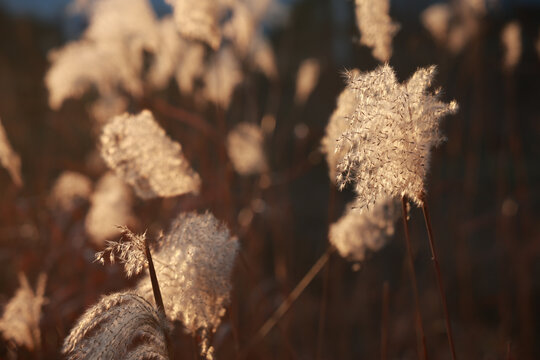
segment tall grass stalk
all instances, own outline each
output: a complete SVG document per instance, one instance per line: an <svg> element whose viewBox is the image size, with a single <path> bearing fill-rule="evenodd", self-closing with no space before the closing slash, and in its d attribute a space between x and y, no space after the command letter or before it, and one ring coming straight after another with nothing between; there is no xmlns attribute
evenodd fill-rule
<svg viewBox="0 0 540 360"><path fill-rule="evenodd" d="M439 293L443 309L448 340L453 360L456 360L456 355L454 342L453 337L445 292L439 264L438 257L435 245L429 211L425 196L423 196L422 209L428 234L430 248L432 255L432 259L433 265L435 269L437 281L439 289Z"/></svg>
<svg viewBox="0 0 540 360"><path fill-rule="evenodd" d="M402 215L406 243L409 262L409 272L413 289L416 312L416 325L417 337L420 341L422 345L422 352L419 352L419 357L428 360L425 332L424 331L422 317L420 309L419 296L415 270L414 265L414 259L410 237L409 232L407 204L407 198L403 195L401 199L403 217ZM420 356L421 353L424 356Z"/></svg>

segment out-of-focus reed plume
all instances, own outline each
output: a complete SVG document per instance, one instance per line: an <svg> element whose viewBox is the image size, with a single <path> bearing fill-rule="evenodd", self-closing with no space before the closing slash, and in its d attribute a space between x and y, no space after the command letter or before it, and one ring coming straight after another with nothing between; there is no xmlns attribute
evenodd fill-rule
<svg viewBox="0 0 540 360"><path fill-rule="evenodd" d="M457 103L446 104L438 100L438 92L432 93L427 91L435 74L435 66L418 69L407 82L399 84L393 69L388 64L377 67L374 71L358 74L350 73L347 86L355 95L355 110L349 117L349 126L339 139L337 145L338 152L345 146L348 150L338 164L337 184L342 188L349 183L353 183L357 196L357 206L361 209L375 204L383 198L406 196L417 204L422 204L421 196L425 191L425 179L429 166L431 148L439 144L443 139L439 131L439 121L443 116L457 112Z"/></svg>
<svg viewBox="0 0 540 360"><path fill-rule="evenodd" d="M107 245L105 249L96 253L95 260L103 264L105 263L105 259L108 259L110 263L119 262L123 264L126 275L128 277L139 274L148 263L145 252L146 233L140 234L139 235L132 233L126 226L120 226L121 238L117 241L107 241Z"/></svg>
<svg viewBox="0 0 540 360"><path fill-rule="evenodd" d="M441 45L445 44L447 40L450 20L452 15L452 11L450 5L445 3L438 3L430 6L422 12L421 17L421 21L424 26L431 34L437 43Z"/></svg>
<svg viewBox="0 0 540 360"><path fill-rule="evenodd" d="M446 47L451 52L455 54L459 53L465 46L479 31L481 21L487 10L484 0L455 0L448 4L433 4L423 11L421 18L423 24L441 47Z"/></svg>
<svg viewBox="0 0 540 360"><path fill-rule="evenodd" d="M86 175L71 171L63 171L56 180L50 193L48 201L50 206L65 213L71 213L82 205L88 202L92 193L92 182Z"/></svg>
<svg viewBox="0 0 540 360"><path fill-rule="evenodd" d="M87 233L94 244L100 248L104 246L106 240L119 235L121 232L119 225L133 224L134 220L132 213L132 195L130 189L124 182L110 171L101 177L97 184L94 192L91 197L91 206L85 220L85 228Z"/></svg>
<svg viewBox="0 0 540 360"><path fill-rule="evenodd" d="M119 176L132 186L138 196L144 199L175 196L187 193L198 193L200 188L200 177L191 167L183 155L181 145L168 137L163 129L158 125L150 111L145 110L136 115L124 114L113 118L104 128L100 138L101 144L101 154L107 164Z"/></svg>
<svg viewBox="0 0 540 360"><path fill-rule="evenodd" d="M170 320L180 320L191 334L199 333L203 337L202 349L203 355L210 359L213 351L208 345L207 333L215 331L221 322L221 318L225 313L225 307L229 303L231 286L230 277L239 245L236 237L231 237L228 229L214 217L210 212L201 215L194 213L180 214L173 222L168 232L159 243L158 249L153 252L154 263L164 301L165 311ZM153 294L150 281L147 276L140 280L136 291L147 299L153 299Z"/></svg>
<svg viewBox="0 0 540 360"><path fill-rule="evenodd" d="M81 359L143 359L164 360L169 359L166 340L167 334L170 330L170 326L167 320L159 311L143 298L133 293L123 292L101 297L100 301L84 313L65 340L62 351L70 360Z"/></svg>
<svg viewBox="0 0 540 360"><path fill-rule="evenodd" d="M400 25L392 21L389 14L390 4L390 0L355 0L356 11L355 9L357 24L361 35L360 39L360 43L371 48L372 48L372 55L381 62L387 62L391 58L392 52L392 39L399 29Z"/></svg>
<svg viewBox="0 0 540 360"><path fill-rule="evenodd" d="M45 274L40 274L38 278L35 293L29 284L28 280L24 274L19 273L19 278L20 286L13 297L4 308L4 312L0 321L0 331L5 339L13 342L18 346L23 346L30 350L39 350L41 346L41 334L39 325L40 321L42 305L47 301L44 296L47 277Z"/></svg>
<svg viewBox="0 0 540 360"><path fill-rule="evenodd" d="M227 148L229 157L235 170L241 175L246 175L259 174L269 170L264 151L264 136L260 127L256 125L248 123L240 123L227 135Z"/></svg>
<svg viewBox="0 0 540 360"><path fill-rule="evenodd" d="M520 24L516 21L512 21L506 25L503 29L501 33L501 42L504 49L503 68L504 66L505 71L509 72L513 71L517 64L518 64L521 57L522 49L521 28Z"/></svg>
<svg viewBox="0 0 540 360"><path fill-rule="evenodd" d="M21 172L21 161L19 156L13 149L10 144L5 130L0 119L0 163L8 172L13 182L16 186L21 187L23 183Z"/></svg>
<svg viewBox="0 0 540 360"><path fill-rule="evenodd" d="M348 128L351 114L353 114L356 108L355 94L351 88L347 87L341 92L337 100L337 105L331 116L326 128L325 136L321 139L321 151L325 154L329 170L329 176L331 181L335 183L337 174L336 167L339 162L343 157L350 147L348 144L343 144L340 148L336 148L337 142ZM356 70L352 70L356 74L360 73Z"/></svg>
<svg viewBox="0 0 540 360"><path fill-rule="evenodd" d="M342 257L346 258L352 261L363 261L367 251L376 251L380 250L394 233L394 226L401 213L399 205L395 199L387 198L379 200L371 209L361 212L357 211L354 207L354 203L348 207L345 214L336 222L330 226L329 233L329 240L336 248Z"/></svg>
<svg viewBox="0 0 540 360"><path fill-rule="evenodd" d="M243 75L241 70L241 66L231 47L222 47L218 52L213 55L207 68L204 75L204 94L205 99L213 102L225 108L229 106L236 86L243 80Z"/></svg>
<svg viewBox="0 0 540 360"><path fill-rule="evenodd" d="M316 86L319 80L320 72L320 64L318 60L314 59L308 59L303 61L300 65L297 73L296 82L296 87L294 99L295 99L295 103L300 105L304 104L309 97Z"/></svg>
<svg viewBox="0 0 540 360"><path fill-rule="evenodd" d="M174 10L174 16L180 32L184 37L205 42L216 51L219 47L221 42L221 30L219 26L220 16L220 9L219 2L211 0L167 0L168 3L171 4Z"/></svg>
<svg viewBox="0 0 540 360"><path fill-rule="evenodd" d="M89 25L81 40L69 43L62 48L50 53L51 67L46 76L45 81L49 91L49 98L50 106L55 109L59 108L65 99L72 97L79 97L92 87L96 87L101 96L110 96L115 94L120 88L134 95L142 94L143 85L140 75L143 69L143 59L144 51L156 51L160 41L157 31L157 21L152 9L146 0L98 0L90 8L90 14Z"/></svg>

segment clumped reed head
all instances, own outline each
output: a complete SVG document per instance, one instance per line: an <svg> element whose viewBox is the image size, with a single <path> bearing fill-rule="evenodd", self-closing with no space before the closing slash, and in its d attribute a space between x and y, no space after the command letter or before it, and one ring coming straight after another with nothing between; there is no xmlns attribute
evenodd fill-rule
<svg viewBox="0 0 540 360"><path fill-rule="evenodd" d="M146 233L138 235L131 232L127 227L120 227L122 237L117 241L107 241L107 247L102 251L96 253L95 260L103 264L104 264L107 257L112 264L119 260L123 264L127 277L130 277L140 273L147 264L147 259L145 253Z"/></svg>
<svg viewBox="0 0 540 360"><path fill-rule="evenodd" d="M457 111L457 103L446 104L438 100L438 92L431 93L427 90L435 74L435 66L419 69L409 80L402 84L398 83L393 69L388 65L383 65L371 72L357 74L351 73L348 82L348 89L355 94L355 110L349 117L349 126L337 142L337 152L344 147L348 150L337 165L338 174L337 183L341 189L348 183L352 183L357 194L357 205L360 209L374 204L383 198L406 196L419 205L422 204L422 195L425 191L425 178L428 171L431 148L442 142L443 138L439 131L439 122L442 117Z"/></svg>
<svg viewBox="0 0 540 360"><path fill-rule="evenodd" d="M329 235L329 240L336 248L342 257L346 258L352 261L363 261L367 251L378 251L386 244L388 240L394 233L394 227L395 221L400 217L400 209L396 200L387 198L380 201L368 210L360 211L354 208L354 204L348 208L345 214L336 222L330 226Z"/></svg>
<svg viewBox="0 0 540 360"><path fill-rule="evenodd" d="M63 171L55 182L49 196L49 204L54 208L69 213L88 201L92 193L92 182L86 175L71 171Z"/></svg>
<svg viewBox="0 0 540 360"><path fill-rule="evenodd" d="M68 360L93 359L143 359L162 360L169 359L166 338L171 326L160 312L147 301L134 293L124 292L102 297L99 302L84 313L73 328L64 342L62 353L66 355Z"/></svg>
<svg viewBox="0 0 540 360"><path fill-rule="evenodd" d="M400 28L399 24L393 22L389 14L390 4L390 0L355 0L356 10L356 16L357 24L361 34L360 43L371 48L372 48L372 55L381 62L388 62L392 54L392 39L395 34Z"/></svg>
<svg viewBox="0 0 540 360"><path fill-rule="evenodd" d="M338 150L336 146L343 133L348 129L350 118L355 111L356 105L355 95L352 89L346 87L339 96L337 101L337 105L328 122L325 135L321 141L321 151L325 154L329 170L330 179L335 183L337 175L336 169L337 165L350 148L349 144L343 143ZM352 76L359 73L354 69L348 76Z"/></svg>
<svg viewBox="0 0 540 360"><path fill-rule="evenodd" d="M220 7L219 4L212 0L166 0L173 7L174 15L179 31L184 37L195 40L202 41L206 43L215 50L219 48L221 41L221 31L219 25L220 15L219 11Z"/></svg>
<svg viewBox="0 0 540 360"><path fill-rule="evenodd" d="M132 224L134 220L131 207L133 202L131 190L124 182L111 172L107 172L98 182L94 192L91 197L91 206L85 220L85 228L92 241L99 247L103 246L106 240L119 235L121 231L118 227L119 225Z"/></svg>
<svg viewBox="0 0 540 360"><path fill-rule="evenodd" d="M6 132L0 119L0 163L8 172L13 182L19 187L23 186L23 182L21 172L21 163L19 155L13 150L11 146L7 137Z"/></svg>
<svg viewBox="0 0 540 360"><path fill-rule="evenodd" d="M150 111L146 110L136 115L125 114L116 117L104 127L101 137L101 154L108 166L135 189L138 196L144 199L159 197L170 197L192 192L198 194L200 186L200 179L198 174L192 170L188 162L183 155L181 145L170 139L154 119Z"/></svg>
<svg viewBox="0 0 540 360"><path fill-rule="evenodd" d="M515 68L519 61L521 57L522 49L521 28L520 24L516 21L512 21L505 26L502 31L501 36L501 42L504 48L504 53L503 66L506 71L511 71Z"/></svg>
<svg viewBox="0 0 540 360"><path fill-rule="evenodd" d="M320 63L315 59L307 59L301 63L297 73L296 82L295 98L295 103L302 105L309 97L318 83L320 72Z"/></svg>
<svg viewBox="0 0 540 360"><path fill-rule="evenodd" d="M163 238L158 248L152 255L164 302L165 311L170 320L180 320L189 332L194 334L199 332L204 339L208 332L214 332L218 327L225 312L225 307L229 303L231 286L230 278L232 269L238 249L238 241L236 237L231 238L229 230L209 212L201 215L194 213L180 214L173 222L168 232ZM140 295L150 300L153 296L149 278L141 279L136 290ZM211 359L212 349L203 349L204 355Z"/></svg>
<svg viewBox="0 0 540 360"><path fill-rule="evenodd" d="M30 350L40 349L41 344L41 335L39 325L41 313L41 308L46 300L44 296L47 277L44 273L39 275L35 293L31 288L25 275L20 272L19 277L20 286L13 297L6 305L0 322L0 331L5 339L13 342L18 346L23 346Z"/></svg>
<svg viewBox="0 0 540 360"><path fill-rule="evenodd" d="M265 172L268 168L263 146L264 136L260 127L256 125L248 123L240 123L227 135L227 146L228 154L235 170L242 175L246 175L259 174Z"/></svg>
<svg viewBox="0 0 540 360"><path fill-rule="evenodd" d="M203 95L206 100L216 103L224 108L228 107L232 99L236 86L240 84L243 78L240 64L232 48L229 46L221 48L218 52L214 54L210 60L203 79L204 83Z"/></svg>

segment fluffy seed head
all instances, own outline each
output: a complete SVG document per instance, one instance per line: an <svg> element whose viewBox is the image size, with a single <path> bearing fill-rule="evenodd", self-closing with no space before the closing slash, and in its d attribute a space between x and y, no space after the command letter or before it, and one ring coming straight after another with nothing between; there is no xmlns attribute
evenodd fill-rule
<svg viewBox="0 0 540 360"><path fill-rule="evenodd" d="M205 42L215 50L219 48L221 41L221 34L219 26L219 4L211 0L166 0L173 7L174 15L179 31L184 37Z"/></svg>
<svg viewBox="0 0 540 360"><path fill-rule="evenodd" d="M349 207L345 214L335 223L330 226L329 235L329 239L339 252L341 256L352 261L363 261L367 251L376 251L380 250L394 233L394 224L400 215L398 203L393 199L387 198L378 202L373 208L364 210L354 209L354 205Z"/></svg>
<svg viewBox="0 0 540 360"><path fill-rule="evenodd" d="M0 122L0 163L8 172L13 182L19 187L23 185L23 182L21 172L21 163L20 158L16 152L12 148L7 137L6 133L1 121Z"/></svg>
<svg viewBox="0 0 540 360"><path fill-rule="evenodd" d="M349 126L350 118L354 112L356 107L355 95L352 89L346 87L338 97L336 108L332 114L326 128L326 132L321 142L321 151L325 154L328 165L330 178L334 183L337 175L336 168L339 161L340 161L350 148L350 144L343 143L338 150L336 147L338 141ZM351 77L358 73L355 69L351 73L347 73L347 77Z"/></svg>
<svg viewBox="0 0 540 360"><path fill-rule="evenodd" d="M166 319L147 301L134 293L124 292L102 297L99 302L84 313L73 328L64 342L62 353L66 355L68 360L91 359L143 359L162 360L169 359L167 350L166 339L170 326Z"/></svg>
<svg viewBox="0 0 540 360"><path fill-rule="evenodd" d="M19 346L24 346L30 350L39 349L41 345L41 337L39 325L41 313L41 308L46 300L44 296L47 277L44 273L39 275L35 293L31 288L25 275L20 272L19 277L20 286L13 298L6 304L0 323L0 331L5 339L12 341Z"/></svg>
<svg viewBox="0 0 540 360"><path fill-rule="evenodd" d="M227 150L235 170L242 175L248 175L261 173L266 171L268 167L264 152L263 145L264 137L261 128L256 125L248 123L240 123L227 135Z"/></svg>
<svg viewBox="0 0 540 360"><path fill-rule="evenodd" d="M216 53L213 56L204 75L204 80L205 86L203 90L203 95L206 100L210 101L222 106L223 108L227 108L231 101L236 86L240 84L243 78L240 64L231 47L223 47Z"/></svg>
<svg viewBox="0 0 540 360"><path fill-rule="evenodd" d="M307 59L302 62L299 67L296 79L295 102L298 104L303 104L309 97L316 86L319 79L320 71L320 66L319 62L315 59Z"/></svg>
<svg viewBox="0 0 540 360"><path fill-rule="evenodd" d="M133 223L133 217L131 208L132 204L132 194L129 188L124 182L111 172L104 175L98 182L95 190L91 197L91 206L85 220L85 227L86 231L96 246L102 247L107 239L117 236L121 233L121 229L117 226Z"/></svg>
<svg viewBox="0 0 540 360"><path fill-rule="evenodd" d="M49 199L49 203L52 207L67 213L70 213L82 204L88 201L92 193L92 182L87 176L73 171L64 171L56 180L51 191Z"/></svg>
<svg viewBox="0 0 540 360"><path fill-rule="evenodd" d="M383 65L371 72L356 74L351 73L347 88L355 94L355 111L350 115L348 128L338 140L337 151L345 147L347 151L337 166L338 173L337 184L342 188L349 183L353 183L357 196L357 206L361 208L371 205L386 197L406 196L418 204L422 203L421 197L425 191L424 180L429 167L430 150L444 139L439 132L439 121L443 116L456 112L458 105L454 102L447 104L438 100L438 93L431 93L427 91L435 74L435 67L420 69L406 82L402 84L398 83L393 69L388 65Z"/></svg>
<svg viewBox="0 0 540 360"><path fill-rule="evenodd" d="M194 333L200 330L215 331L220 323L221 319L225 312L225 307L229 302L229 293L231 289L230 275L238 249L238 242L235 237L231 238L228 229L215 218L212 214L208 212L202 215L194 213L180 214L173 222L168 233L164 236L157 250L152 255L165 306L165 311L170 320L181 320L188 331ZM147 299L152 299L151 281L146 277L139 282L137 292Z"/></svg>
<svg viewBox="0 0 540 360"><path fill-rule="evenodd" d="M506 25L503 29L501 35L501 41L504 48L504 54L503 65L506 71L511 71L515 68L519 61L521 56L522 51L521 26L517 21L513 21Z"/></svg>
<svg viewBox="0 0 540 360"><path fill-rule="evenodd" d="M131 232L127 227L120 227L122 237L117 241L107 241L107 247L102 251L96 253L95 260L103 264L104 264L106 257L112 263L119 261L123 264L127 277L130 277L140 273L147 264L147 260L145 251L146 233L138 235Z"/></svg>
<svg viewBox="0 0 540 360"><path fill-rule="evenodd" d="M399 24L393 22L389 14L390 0L355 0L356 10L356 19L361 34L360 43L371 48L372 48L372 55L381 62L388 62L392 54L392 39L395 34L400 28Z"/></svg>
<svg viewBox="0 0 540 360"><path fill-rule="evenodd" d="M181 145L171 140L160 126L155 121L150 111L146 110L136 115L125 114L116 117L104 127L101 137L101 154L108 166L135 189L138 196L144 199L148 199L156 197L170 197L191 192L198 193L200 186L200 176L192 170L188 162L183 155Z"/></svg>

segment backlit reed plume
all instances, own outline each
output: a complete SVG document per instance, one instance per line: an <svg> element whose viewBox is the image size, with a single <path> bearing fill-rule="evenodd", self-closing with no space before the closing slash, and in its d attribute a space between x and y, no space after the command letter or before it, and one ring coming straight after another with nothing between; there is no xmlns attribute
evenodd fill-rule
<svg viewBox="0 0 540 360"><path fill-rule="evenodd" d="M21 172L21 163L19 155L14 151L10 144L5 130L0 119L0 163L8 172L13 182L19 187L23 185L23 182Z"/></svg>
<svg viewBox="0 0 540 360"><path fill-rule="evenodd" d="M46 300L44 296L47 277L45 274L40 274L38 278L35 293L31 288L25 275L20 272L19 277L20 286L13 297L4 308L3 314L0 320L0 331L5 339L13 342L18 346L23 346L30 350L40 349L41 345L41 334L39 326L41 314L41 309Z"/></svg>
<svg viewBox="0 0 540 360"><path fill-rule="evenodd" d="M503 66L506 71L511 71L515 68L519 61L521 56L522 51L521 34L521 28L520 24L516 21L512 21L505 26L502 31L501 36L501 42L503 46L504 50Z"/></svg>
<svg viewBox="0 0 540 360"><path fill-rule="evenodd" d="M200 186L200 179L198 174L192 170L187 160L182 153L182 148L180 144L170 139L154 119L150 111L146 110L136 115L125 114L115 117L104 127L100 139L102 156L109 167L115 171L117 175L133 186L137 195L144 199L159 197L169 197L192 192L198 194Z"/></svg>
<svg viewBox="0 0 540 360"><path fill-rule="evenodd" d="M296 82L296 87L294 99L295 99L295 103L302 105L309 97L316 86L319 80L320 70L320 64L318 60L314 59L308 59L303 61L300 65L297 73Z"/></svg>
<svg viewBox="0 0 540 360"><path fill-rule="evenodd" d="M144 51L156 51L160 40L157 33L156 18L150 5L146 0L98 0L91 7L89 25L81 40L69 43L62 48L51 52L49 56L51 67L46 76L45 81L49 91L49 98L50 106L55 109L59 108L64 100L71 97L79 97L94 86L102 96L110 96L116 93L119 88L131 94L138 95L142 93L143 84L140 75L143 69L143 59Z"/></svg>
<svg viewBox="0 0 540 360"><path fill-rule="evenodd" d="M240 123L227 135L227 148L229 157L235 170L242 175L246 175L259 174L266 171L268 167L264 151L264 136L260 127L256 125L248 123Z"/></svg>
<svg viewBox="0 0 540 360"><path fill-rule="evenodd" d="M367 251L376 251L380 250L394 233L394 226L401 213L400 207L395 199L387 198L378 202L371 209L361 212L353 208L354 204L349 206L344 215L335 223L330 226L329 235L329 239L339 252L341 256L352 261L363 261Z"/></svg>
<svg viewBox="0 0 540 360"><path fill-rule="evenodd" d="M221 30L219 26L220 16L220 6L219 2L211 0L167 0L168 3L171 4L174 10L174 16L180 32L184 37L205 42L215 50L219 48L221 41Z"/></svg>
<svg viewBox="0 0 540 360"><path fill-rule="evenodd" d="M325 154L329 170L329 176L331 181L335 183L337 175L337 165L349 149L350 145L343 143L338 150L336 149L337 141L341 138L342 134L346 131L349 125L350 119L356 108L355 94L352 89L346 87L341 93L338 98L336 107L326 127L326 131L321 143L321 151ZM352 71L357 73L357 69Z"/></svg>
<svg viewBox="0 0 540 360"><path fill-rule="evenodd" d="M337 142L337 152L344 147L348 150L337 165L338 174L337 183L341 189L348 183L352 183L357 194L357 206L361 209L375 204L383 198L406 196L418 204L422 204L421 196L425 191L425 178L429 168L430 152L432 147L438 145L443 139L439 131L439 118L457 111L457 103L446 104L438 100L439 92L431 93L427 90L435 74L435 67L421 68L404 84L399 83L393 70L389 65L382 65L373 71L359 74L350 73L348 81L348 90L354 93L355 108L349 117L349 126Z"/></svg>
<svg viewBox="0 0 540 360"><path fill-rule="evenodd" d="M84 204L88 202L92 193L92 182L86 175L71 171L63 171L55 182L49 196L49 205L53 208L66 213L70 213Z"/></svg>
<svg viewBox="0 0 540 360"><path fill-rule="evenodd" d="M356 11L356 20L361 35L360 39L360 43L371 48L372 48L372 55L381 62L388 62L392 54L392 39L399 29L399 24L393 22L389 14L390 4L390 0L355 0Z"/></svg>
<svg viewBox="0 0 540 360"><path fill-rule="evenodd" d="M133 293L123 292L102 297L98 303L86 311L77 322L64 342L62 352L69 360L82 359L143 359L162 360L169 359L166 338L170 325L162 314L153 306L143 298Z"/></svg>
<svg viewBox="0 0 540 360"><path fill-rule="evenodd" d="M460 52L470 40L478 34L480 27L480 22L486 13L485 0L455 0L447 4L438 3L430 6L422 12L421 19L424 26L431 34L439 45L446 48L455 54Z"/></svg>
<svg viewBox="0 0 540 360"><path fill-rule="evenodd" d="M204 95L205 99L220 105L224 108L227 108L231 101L236 86L241 83L243 76L240 64L231 47L222 47L218 52L213 55L204 76Z"/></svg>
<svg viewBox="0 0 540 360"><path fill-rule="evenodd" d="M424 26L431 34L435 40L439 45L443 45L446 43L448 36L449 25L452 14L450 5L445 3L438 3L430 6L422 12L421 17L421 21Z"/></svg>
<svg viewBox="0 0 540 360"><path fill-rule="evenodd" d="M163 298L166 313L170 320L180 320L191 334L199 333L202 338L201 351L208 359L212 358L213 349L208 345L208 334L215 331L220 323L230 299L231 282L230 277L239 245L236 237L231 237L228 229L210 213L201 214L191 213L180 214L172 223L168 232L159 242L159 248L152 253L153 259ZM146 277L140 280L136 291L147 299L153 298L150 280Z"/></svg>
<svg viewBox="0 0 540 360"><path fill-rule="evenodd" d="M106 259L111 263L119 262L123 264L125 273L129 277L140 273L147 264L147 260L145 252L145 248L146 234L144 233L139 235L132 233L126 226L120 227L121 233L121 238L117 241L107 241L107 245L105 249L97 253L95 257L96 261L104 264Z"/></svg>
<svg viewBox="0 0 540 360"><path fill-rule="evenodd" d="M114 93L109 95L100 97L91 105L90 110L90 114L97 124L96 129L98 133L101 129L101 127L114 117L121 114L125 113L128 107L128 103L127 99L123 96Z"/></svg>
<svg viewBox="0 0 540 360"><path fill-rule="evenodd" d="M127 224L132 224L134 220L131 209L133 200L131 192L129 188L124 182L111 172L104 175L98 182L94 192L91 197L91 206L85 220L85 228L87 233L94 244L98 247L102 247L107 239L118 236L122 231L117 226Z"/></svg>

